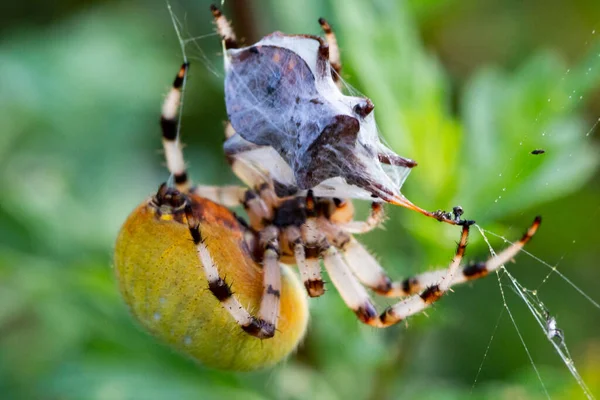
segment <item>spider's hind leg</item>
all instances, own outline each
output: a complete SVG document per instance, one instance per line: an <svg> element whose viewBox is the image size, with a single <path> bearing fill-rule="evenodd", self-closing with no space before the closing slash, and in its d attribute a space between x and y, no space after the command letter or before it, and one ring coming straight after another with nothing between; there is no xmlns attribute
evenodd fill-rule
<svg viewBox="0 0 600 400"><path fill-rule="evenodd" d="M463 267L460 272L455 275L451 285L454 285L478 279L484 277L500 268L505 264L512 260L531 239L535 234L541 223L541 217L538 216L519 240L515 242L496 255L483 262L476 262L470 263ZM440 280L446 270L442 269L427 272L404 280L404 281L393 284L393 289L397 294L404 295L414 294Z"/></svg>

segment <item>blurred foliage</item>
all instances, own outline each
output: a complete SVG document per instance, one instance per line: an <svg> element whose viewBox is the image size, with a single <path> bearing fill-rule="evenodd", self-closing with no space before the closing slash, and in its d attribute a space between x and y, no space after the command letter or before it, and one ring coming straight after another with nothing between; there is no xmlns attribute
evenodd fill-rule
<svg viewBox="0 0 600 400"><path fill-rule="evenodd" d="M496 326L503 305L495 276L458 289L428 315L411 319L408 325L377 331L359 324L334 291L311 302L313 318L305 344L285 364L268 371L244 375L205 369L156 342L133 323L117 293L110 266L113 241L125 216L167 177L161 157L157 122L160 102L182 58L164 2L107 2L88 7L65 0L54 5L15 4L14 20L3 25L0 43L0 179L4 188L0 201L0 398L97 399L230 398L466 398L544 398L540 384L506 314ZM593 2L560 3L562 15L582 18L558 18L562 29L554 29L557 18L545 2L532 2L524 13L515 2L492 6L448 0L419 2L312 0L305 2L256 2L243 24L262 34L274 31L317 33L316 17L323 15L331 19L343 49L344 77L375 102L377 120L389 144L401 154L420 161L404 187L408 198L427 208L450 208L458 203L484 227L514 240L535 214L542 213L546 221L529 250L559 268L593 298L597 292L599 202L598 153L592 127L600 115L598 101L600 82L600 33L591 33L600 12ZM224 112L221 76L218 41L212 34L187 46L194 63L186 97L183 134L193 179L210 184L235 183L220 150ZM549 270L535 260L521 255L511 270L526 287L536 288L565 331L574 360L594 393L600 393L600 348L598 311L555 275L539 286ZM448 262L457 231L404 210L391 209L387 228L363 237L395 278ZM552 398L577 398L583 395L522 304L506 289L509 305ZM204 36L212 31L206 2L174 3L188 36ZM538 49L549 42L533 43L537 31L558 31L559 49ZM473 234L470 258L487 256L477 234ZM497 53L507 41L507 34L517 50L503 58ZM487 66L462 60L493 60L503 66ZM542 21L529 29L518 28L530 17ZM445 43L456 43L457 31L464 42L449 52ZM529 154L535 147L547 150L543 156ZM225 3L225 9L235 16L234 4ZM504 15L519 15L520 24ZM486 20L497 30L490 35Z"/></svg>

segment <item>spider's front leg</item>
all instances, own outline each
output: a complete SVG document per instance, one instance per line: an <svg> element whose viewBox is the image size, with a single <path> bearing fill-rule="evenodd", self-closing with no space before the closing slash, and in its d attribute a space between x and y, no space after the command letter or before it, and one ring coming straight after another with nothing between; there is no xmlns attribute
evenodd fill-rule
<svg viewBox="0 0 600 400"><path fill-rule="evenodd" d="M377 260L355 238L350 238L340 249L343 253L348 264L359 280L365 285L381 295L388 297L404 297L418 293L441 281L447 273L447 269L441 269L430 271L398 281L392 282ZM537 217L519 241L516 242L485 262L478 262L467 264L454 277L452 283L453 285L481 278L496 270L514 258L536 232L541 222L541 218Z"/></svg>
<svg viewBox="0 0 600 400"><path fill-rule="evenodd" d="M441 281L429 287L419 294L411 296L388 308L379 316L366 290L355 277L350 269L336 248L330 245L323 250L322 254L325 266L335 286L346 303L356 314L361 321L369 325L377 327L386 327L394 324L409 316L419 313L440 299L450 286L458 269L466 248L469 226L465 224L462 230L461 238L452 262Z"/></svg>
<svg viewBox="0 0 600 400"><path fill-rule="evenodd" d="M248 189L238 186L193 186L191 180L189 179L179 137L179 111L182 95L182 91L189 69L189 63L184 63L180 68L175 78L172 86L163 103L161 112L160 123L162 134L162 142L168 170L172 175L175 185L179 192L189 194L193 194L207 198L213 201L226 206L231 207L243 204Z"/></svg>
<svg viewBox="0 0 600 400"><path fill-rule="evenodd" d="M497 270L505 264L511 261L532 238L537 231L541 223L541 217L537 216L527 230L519 240L506 248L495 256L483 262L476 262L470 263L463 267L460 273L456 274L452 282L452 286L484 277ZM441 269L428 272L406 279L400 284L394 283L395 289L398 293L412 294L421 290L426 287L430 286L433 282L439 281L445 270Z"/></svg>
<svg viewBox="0 0 600 400"><path fill-rule="evenodd" d="M470 224L463 224L461 236L454 258L441 280L423 290L421 293L413 295L389 307L381 314L380 319L382 326L389 326L399 322L409 316L419 313L439 300L447 291L451 286L458 271L466 249Z"/></svg>
<svg viewBox="0 0 600 400"><path fill-rule="evenodd" d="M169 172L173 175L176 187L179 191L184 193L188 191L190 186L186 169L185 163L178 136L179 130L179 111L182 94L182 90L187 74L190 65L186 62L181 67L174 81L171 89L163 102L160 122L162 133L162 141Z"/></svg>
<svg viewBox="0 0 600 400"><path fill-rule="evenodd" d="M259 191L258 195L253 190L238 186L212 186L200 185L194 186L188 176L186 165L178 135L179 131L179 110L182 94L182 90L189 68L189 63L184 63L177 74L172 87L163 103L160 121L162 133L162 142L168 169L174 178L175 186L181 193L196 195L210 200L228 207L243 205L254 220L259 221L270 218L272 213L272 207L276 206L276 197L269 185L264 183L266 177L253 174L253 170L244 167L242 162L233 170L249 178L251 185Z"/></svg>
<svg viewBox="0 0 600 400"><path fill-rule="evenodd" d="M413 278L409 278L407 283L402 290L410 296L385 310L379 319L383 327L397 323L408 316L413 315L423 310L439 299L451 286L471 280L480 278L499 268L512 259L535 234L541 222L541 218L537 217L519 241L508 247L496 256L489 259L487 261L468 265L459 272L459 266L464 254L469 224L464 224L460 242L455 256L449 269L434 271Z"/></svg>

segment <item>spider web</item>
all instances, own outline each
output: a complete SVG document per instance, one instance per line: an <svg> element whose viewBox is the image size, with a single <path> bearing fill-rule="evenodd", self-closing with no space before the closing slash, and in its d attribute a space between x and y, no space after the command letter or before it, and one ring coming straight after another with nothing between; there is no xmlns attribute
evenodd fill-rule
<svg viewBox="0 0 600 400"><path fill-rule="evenodd" d="M510 289L525 306L538 325L543 335L550 343L556 353L580 388L584 396L591 400L595 398L577 368L574 360L567 346L567 340L570 332L575 326L561 326L541 298L540 292L551 277L556 276L564 282L577 294L581 296L593 308L592 313L600 313L600 304L558 269L560 263L564 261L565 255L556 263L552 264L533 254L525 248L520 252L525 254L549 270L535 289L529 289L518 281L503 265L496 273L499 289L501 295L503 306L486 348L480 365L475 376L471 390L475 388L487 358L501 320L507 314L517 334L533 370L538 378L541 390L547 398L551 398L546 386L542 375L523 337L507 301L506 288ZM513 244L507 238L477 225L476 226L488 248L490 256L494 257L496 252L490 241L489 237L494 237L500 239L506 244ZM541 130L537 135L546 136L547 132L539 127L544 116L540 114L535 119L532 131ZM596 129L600 123L600 118L597 118L594 123L580 134L589 137ZM583 101L583 95L577 95L577 90L572 90L568 96L568 101ZM504 187L494 201L496 203L506 196L506 190ZM591 33L592 38L597 41L595 28ZM515 181L520 179L521 171L514 176ZM593 72L593 67L588 67L586 74ZM567 69L561 81L571 72ZM591 49L590 42L586 42L587 50ZM591 214L592 218L597 214L598 208L595 213ZM552 98L546 100L551 103ZM502 176L502 169L498 175ZM596 55L600 58L600 52ZM523 144L524 140L518 144ZM527 137L526 133L523 138Z"/></svg>
<svg viewBox="0 0 600 400"><path fill-rule="evenodd" d="M600 313L600 300L591 296L582 289L565 274L558 269L559 264L564 264L565 255L556 263L550 263L531 253L526 248L520 251L548 270L539 284L535 289L530 289L518 281L503 265L496 273L499 291L502 301L502 307L474 378L471 391L475 389L478 384L493 342L497 336L497 330L506 315L514 328L522 347L539 382L541 392L548 398L552 398L544 381L544 375L536 363L534 355L530 350L514 315L508 302L509 294L513 293L526 308L539 327L541 336L547 340L581 390L582 394L589 399L595 398L577 368L576 363L567 346L570 332L577 327L569 326L562 326L542 299L544 285L553 277L558 277L577 295L581 296L591 307L593 313ZM173 11L171 6L167 1L167 5L179 41L184 62L189 59L199 61L216 78L222 80L224 76L211 58L206 55L199 42L204 39L216 40L217 36L215 32L199 36L191 36L186 28L186 23L179 20ZM476 224L477 231L482 237L487 246L490 256L494 257L497 253L490 240L490 236L500 240L506 245L513 244L507 238ZM541 129L538 135L545 136L549 133L540 128L544 115L540 114L532 123L531 133ZM580 134L589 138L600 123L600 118L598 118ZM345 92L353 96L362 96L362 94L342 79ZM500 201L511 194L502 188L494 202ZM589 51L591 44L598 41L598 33L592 30L590 43L586 42ZM569 96L569 101L583 101L583 96L577 96L576 89ZM188 55L186 50L190 45L193 49L194 56ZM515 180L523 179L521 170L514 176ZM498 173L500 177L506 170L500 166ZM547 98L548 103L557 99ZM381 141L387 146L385 139L381 137ZM183 94L180 106L183 109ZM567 68L565 77L571 72ZM221 0L221 7L226 2ZM529 135L524 134L523 140ZM599 207L594 214L598 213Z"/></svg>
<svg viewBox="0 0 600 400"><path fill-rule="evenodd" d="M518 282L503 265L496 273L504 308L501 312L498 323L505 310L507 312L534 370L547 397L550 397L545 386L539 371L523 338L507 302L502 281L504 277L508 279L513 290L524 303L553 347L581 388L586 397L593 399L594 397L576 368L566 344L563 331L556 324L556 319L550 314L548 309L538 296L538 290L547 280L553 272L566 282L596 308L600 310L600 305L558 270L556 265L553 266L535 256L526 250L521 251L526 254L550 269L550 270L537 289L532 290L528 289ZM490 231L485 230L477 225L478 229L485 241L492 256L497 255L486 234L495 236L510 244L507 239ZM473 384L474 388L491 344L494 334L491 338Z"/></svg>

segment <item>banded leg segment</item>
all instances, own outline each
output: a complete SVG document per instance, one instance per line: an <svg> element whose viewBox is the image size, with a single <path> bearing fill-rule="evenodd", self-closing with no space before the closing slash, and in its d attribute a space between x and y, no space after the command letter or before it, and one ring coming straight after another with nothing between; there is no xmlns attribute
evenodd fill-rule
<svg viewBox="0 0 600 400"><path fill-rule="evenodd" d="M541 223L541 217L537 216L520 240L510 245L495 256L483 262L470 263L463 267L453 278L452 285L460 284L466 282L478 279L486 276L490 273L495 271L505 264L512 260L531 239L535 234ZM416 293L433 284L440 281L440 279L444 274L446 270L434 270L406 279L401 282L394 282L392 285L392 296L404 296Z"/></svg>
<svg viewBox="0 0 600 400"><path fill-rule="evenodd" d="M195 245L198 256L202 264L209 285L209 289L240 326L244 329L252 324L254 319L250 314L239 302L232 292L230 285L226 283L224 279L220 277L217 267L208 250L202 238L198 221L193 214L189 204L186 208L186 215L191 236Z"/></svg>
<svg viewBox="0 0 600 400"><path fill-rule="evenodd" d="M330 245L322 254L325 267L334 285L337 289L347 306L352 309L361 321L370 325L378 326L377 312L366 290L358 281L354 276L335 247Z"/></svg>
<svg viewBox="0 0 600 400"><path fill-rule="evenodd" d="M382 314L378 316L375 308L365 288L361 285L336 249L331 245L323 254L325 265L332 280L345 302L356 314L361 321L369 325L377 327L385 327L396 323L409 316L420 312L440 299L451 285L465 252L469 230L469 225L464 225L456 253L451 264L440 281L425 290L420 294L412 296L386 309Z"/></svg>
<svg viewBox="0 0 600 400"><path fill-rule="evenodd" d="M263 272L264 276L263 287L263 294L259 311L259 315L258 324L252 327L259 331L250 331L245 329L249 334L263 338L268 338L274 335L277 325L280 309L281 285L281 272L279 264L280 251L278 239L279 231L275 226L270 226L261 231L261 244L264 250L263 263Z"/></svg>
<svg viewBox="0 0 600 400"><path fill-rule="evenodd" d="M384 270L372 254L367 251L357 240L352 237L348 243L342 249L346 261L352 271L359 280L359 281L379 294L386 296L391 291L393 283Z"/></svg>
<svg viewBox="0 0 600 400"><path fill-rule="evenodd" d="M341 88L341 81L340 76L342 68L340 52L336 37L329 23L323 18L319 18L319 23L325 34L325 38L328 44L329 48L329 61L333 70L332 77L335 83Z"/></svg>
<svg viewBox="0 0 600 400"><path fill-rule="evenodd" d="M300 269L305 271L303 275L304 284L310 297L318 297L324 293L324 283L321 276L320 264L319 257L326 240L323 234L319 229L319 225L315 210L316 205L314 196L312 190L309 190L306 197L306 212L307 216L306 220L300 229L303 242L304 257L302 257L301 250L298 246L294 248L297 261ZM304 259L303 267L300 267L300 262Z"/></svg>
<svg viewBox="0 0 600 400"><path fill-rule="evenodd" d="M214 202L227 207L235 207L243 204L246 193L249 190L244 187L231 185L232 186L208 186L203 185L199 186L195 186L190 189L190 193L202 197L206 198Z"/></svg>
<svg viewBox="0 0 600 400"><path fill-rule="evenodd" d="M163 102L160 123L162 131L162 141L168 169L174 178L176 187L179 191L184 193L188 191L190 185L178 136L179 126L179 111L182 94L182 90L187 74L189 67L189 63L185 62L181 67L174 81L171 89Z"/></svg>
<svg viewBox="0 0 600 400"><path fill-rule="evenodd" d="M259 188L263 183L271 181L267 172L257 169L255 165L251 165L248 161L243 159L243 154L250 151L260 149L260 146L255 145L240 138L232 126L231 122L227 121L224 131L226 141L224 147L226 158L233 172L243 183L252 188ZM239 140L233 145L229 146L228 144L231 138Z"/></svg>
<svg viewBox="0 0 600 400"><path fill-rule="evenodd" d="M256 232L265 227L266 222L272 218L273 214L273 199L269 191L262 190L258 193L252 190L239 186L196 186L191 189L189 193L206 198L214 202L227 207L233 207L242 205L248 214L250 225Z"/></svg>
<svg viewBox="0 0 600 400"><path fill-rule="evenodd" d="M341 229L351 234L362 234L367 233L381 225L385 219L385 215L382 203L378 202L373 202L371 205L371 211L369 215L365 221L351 221L345 224L341 225Z"/></svg>
<svg viewBox="0 0 600 400"><path fill-rule="evenodd" d="M441 282L447 273L447 269L442 269L430 271L399 281L392 282L375 258L356 240L352 239L343 249L344 254L348 264L361 282L379 294L388 297L404 297L421 292L427 288ZM458 284L481 278L496 270L514 258L536 232L541 222L541 217L536 217L521 239L486 261L467 264L456 273L452 281L452 285Z"/></svg>
<svg viewBox="0 0 600 400"><path fill-rule="evenodd" d="M219 275L218 267L215 263L201 235L199 222L193 213L191 206L187 203L185 210L190 233L194 242L199 259L203 266L209 285L209 289L218 300L245 332L260 339L270 338L275 335L276 323L279 313L279 295L281 288L280 268L277 261L279 256L270 254L270 250L265 250L264 273L264 290L258 317L253 317L238 300L231 290L231 286Z"/></svg>
<svg viewBox="0 0 600 400"><path fill-rule="evenodd" d="M269 207L265 201L255 192L252 190L247 190L245 193L244 198L242 203L245 209L248 214L250 225L253 229L259 231L263 229L268 221L271 221L273 217L273 209Z"/></svg>
<svg viewBox="0 0 600 400"><path fill-rule="evenodd" d="M229 22L219 9L212 3L210 7L212 13L217 30L217 32L222 39L226 50L230 49L234 49L238 48L238 44L236 36Z"/></svg>
<svg viewBox="0 0 600 400"><path fill-rule="evenodd" d="M466 248L470 224L464 224L462 230L461 238L455 255L443 278L438 282L429 287L419 294L413 295L389 307L383 312L379 318L382 326L390 326L410 316L418 313L430 306L441 298L451 286L457 273L465 252Z"/></svg>
<svg viewBox="0 0 600 400"><path fill-rule="evenodd" d="M285 234L287 242L293 245L294 256L304 285L310 297L318 297L324 294L324 285L321 274L321 269L319 260L317 257L307 258L306 253L305 245L301 235L300 229L294 226L286 228Z"/></svg>

